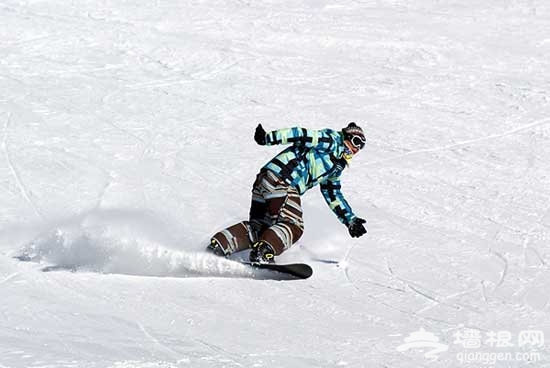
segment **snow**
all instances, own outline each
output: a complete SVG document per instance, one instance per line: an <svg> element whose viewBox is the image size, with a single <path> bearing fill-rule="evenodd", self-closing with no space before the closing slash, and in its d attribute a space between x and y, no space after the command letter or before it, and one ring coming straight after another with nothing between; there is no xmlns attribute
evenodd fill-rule
<svg viewBox="0 0 550 368"><path fill-rule="evenodd" d="M110 1L3 0L0 9L0 367L138 367L490 367L479 359L461 363L459 353L525 352L516 339L521 331L540 330L550 337L550 180L548 160L550 153L550 5L543 0L431 1L174 1ZM340 128L354 120L367 131L367 145L343 176L344 192L357 214L367 219L368 235L352 240L314 189L303 197L306 231L300 242L279 258L280 262L308 262L315 274L304 281L275 281L236 263L206 255L203 250L213 232L247 217L252 183L259 168L281 148L257 146L251 137L258 121L268 130L298 125L313 128ZM467 329L512 333L514 347L465 349L455 342L455 334ZM397 351L408 335L423 328L450 347L433 362L417 350ZM499 360L492 367L550 367L550 352L546 345L538 347L539 361Z"/></svg>

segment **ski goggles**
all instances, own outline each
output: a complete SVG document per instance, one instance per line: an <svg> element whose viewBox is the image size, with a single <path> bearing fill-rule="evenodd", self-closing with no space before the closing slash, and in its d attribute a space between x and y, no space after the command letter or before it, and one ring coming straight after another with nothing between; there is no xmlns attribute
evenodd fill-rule
<svg viewBox="0 0 550 368"><path fill-rule="evenodd" d="M349 140L353 146L359 149L363 149L364 148L366 143L366 139L365 138L358 135L354 135L356 136L351 137L351 139Z"/></svg>

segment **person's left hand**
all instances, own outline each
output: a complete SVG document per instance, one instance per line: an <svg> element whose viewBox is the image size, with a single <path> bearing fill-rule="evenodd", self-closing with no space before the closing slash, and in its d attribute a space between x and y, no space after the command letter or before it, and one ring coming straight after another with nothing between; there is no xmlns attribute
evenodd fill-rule
<svg viewBox="0 0 550 368"><path fill-rule="evenodd" d="M366 222L366 220L357 217L352 220L348 226L348 229L350 234L353 238L357 238L367 233L367 231L364 225Z"/></svg>

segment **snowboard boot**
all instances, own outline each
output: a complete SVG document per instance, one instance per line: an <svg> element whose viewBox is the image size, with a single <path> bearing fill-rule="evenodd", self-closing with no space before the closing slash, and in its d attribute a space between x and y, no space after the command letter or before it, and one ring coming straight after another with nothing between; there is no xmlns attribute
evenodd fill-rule
<svg viewBox="0 0 550 368"><path fill-rule="evenodd" d="M274 263L275 252L272 246L268 243L262 240L257 242L253 244L249 257L250 263Z"/></svg>
<svg viewBox="0 0 550 368"><path fill-rule="evenodd" d="M213 254L217 256L227 257L223 249L219 243L215 238L212 238L209 245L206 247L206 251Z"/></svg>

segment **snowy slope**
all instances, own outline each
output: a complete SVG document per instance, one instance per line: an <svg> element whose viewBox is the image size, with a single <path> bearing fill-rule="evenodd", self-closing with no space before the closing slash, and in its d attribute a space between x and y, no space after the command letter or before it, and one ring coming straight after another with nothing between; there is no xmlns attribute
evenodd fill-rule
<svg viewBox="0 0 550 368"><path fill-rule="evenodd" d="M550 4L544 0L418 1L121 1L2 0L0 10L0 367L481 367L550 367L549 345L518 347L520 331L535 330L550 336L550 171ZM211 233L247 217L251 186L258 168L281 148L256 146L251 137L258 121L270 130L298 124L310 128L341 128L356 120L367 132L368 144L344 175L344 192L357 214L368 219L368 235L352 240L314 190L303 197L307 233L280 261L307 261L314 269L314 277L304 281L257 280L249 269L201 253ZM420 350L397 351L405 338L422 327L450 348L432 361ZM514 347L463 348L453 334L476 330L486 339L490 332L511 332ZM538 362L523 359L482 362L491 353L528 351L538 354ZM458 358L465 351L484 353L467 364ZM41 272L52 265L66 268L55 272Z"/></svg>

